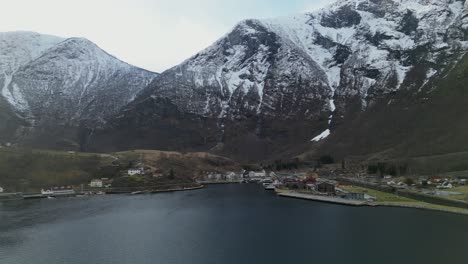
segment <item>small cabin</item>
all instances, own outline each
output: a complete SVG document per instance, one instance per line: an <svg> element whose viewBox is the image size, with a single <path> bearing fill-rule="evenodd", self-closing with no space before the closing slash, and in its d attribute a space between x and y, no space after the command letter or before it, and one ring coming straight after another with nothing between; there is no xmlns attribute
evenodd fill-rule
<svg viewBox="0 0 468 264"><path fill-rule="evenodd" d="M94 179L90 182L89 186L92 188L102 188L104 185L103 180L99 179Z"/></svg>
<svg viewBox="0 0 468 264"><path fill-rule="evenodd" d="M249 172L249 176L252 178L263 178L267 176L267 174L265 170L263 170L259 172L251 171Z"/></svg>
<svg viewBox="0 0 468 264"><path fill-rule="evenodd" d="M128 170L128 174L129 176L140 175L144 174L144 170L141 168L133 168Z"/></svg>

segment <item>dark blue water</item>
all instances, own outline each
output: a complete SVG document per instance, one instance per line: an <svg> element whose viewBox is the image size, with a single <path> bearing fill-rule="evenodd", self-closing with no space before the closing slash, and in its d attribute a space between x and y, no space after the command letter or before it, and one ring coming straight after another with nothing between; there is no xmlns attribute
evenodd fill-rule
<svg viewBox="0 0 468 264"><path fill-rule="evenodd" d="M208 187L198 191L137 196L110 196L48 200L24 201L12 203L0 203L0 264L7 264L65 264L97 263L101 264L140 263L218 263L282 263L354 263L359 264L374 263L468 263L468 217L464 216L420 210L389 208L353 208L277 197L256 185L223 185Z"/></svg>

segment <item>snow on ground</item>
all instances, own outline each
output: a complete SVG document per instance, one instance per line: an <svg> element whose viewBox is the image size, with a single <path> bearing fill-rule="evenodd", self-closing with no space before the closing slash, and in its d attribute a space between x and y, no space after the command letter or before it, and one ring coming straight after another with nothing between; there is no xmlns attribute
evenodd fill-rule
<svg viewBox="0 0 468 264"><path fill-rule="evenodd" d="M330 129L328 129L326 130L316 137L311 140L311 141L316 142L318 142L328 137L331 133Z"/></svg>

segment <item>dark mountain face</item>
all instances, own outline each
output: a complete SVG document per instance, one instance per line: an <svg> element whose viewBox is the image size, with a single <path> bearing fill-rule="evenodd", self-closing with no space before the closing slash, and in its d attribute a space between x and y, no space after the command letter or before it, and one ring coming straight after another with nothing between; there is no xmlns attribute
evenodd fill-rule
<svg viewBox="0 0 468 264"><path fill-rule="evenodd" d="M464 117L456 109L464 109L463 57L468 49L468 19L467 2L460 0L340 0L327 8L313 13L278 19L244 21L210 47L160 75L142 70L117 60L86 39L63 39L30 33L0 34L0 119L0 142L10 142L39 147L101 151L132 149L193 150L209 151L249 161L290 157L302 152L331 153L341 156L379 152L414 155L430 151L444 151L444 146L452 146L445 140L455 133L447 127L457 127L455 117ZM437 138L440 148L424 148L419 138ZM458 136L461 142L446 150L464 149L468 145ZM444 125L431 127L432 120ZM444 107L453 100L453 106Z"/></svg>
<svg viewBox="0 0 468 264"><path fill-rule="evenodd" d="M325 99L331 97L323 70L300 49L280 38L259 22L253 20L242 23L229 34L207 50L195 56L184 63L164 73L140 94L138 98L123 111L121 115L114 119L106 131L97 131L89 145L98 149L116 146L111 141L103 146L103 138L112 138L116 133L119 137L144 138L140 145L131 142L131 147L138 147L168 149L212 150L242 156L251 153L253 157L266 157L278 146L284 142L283 148L287 150L291 138L297 143L308 141L322 119L326 121L329 114L329 102ZM123 141L123 148L127 147ZM284 126L285 122L291 125ZM122 131L127 131L121 136Z"/></svg>
<svg viewBox="0 0 468 264"><path fill-rule="evenodd" d="M90 41L77 38L65 39L28 32L13 32L0 34L0 45L5 56L1 58L0 71L4 73L0 78L2 86L2 99L9 110L9 118L2 120L0 127L8 127L8 132L2 133L0 137L0 142L9 142L37 147L76 149L84 146L86 139L93 130L105 124L105 120L116 113L135 98L136 94L151 82L158 75L127 64L106 53Z"/></svg>
<svg viewBox="0 0 468 264"><path fill-rule="evenodd" d="M209 150L247 160L268 159L293 155L307 149L328 145L327 149L339 149L344 154L346 147L337 148L349 129L354 125L355 137L359 137L370 120L385 120L386 115L379 111L395 104L396 109L404 108L405 98L426 98L428 93L441 88L439 83L467 51L468 14L465 1L449 0L425 0L411 1L375 0L369 1L341 0L327 8L314 13L279 19L265 20L248 20L239 24L228 34L210 47L177 66L165 72L140 93L136 99L91 137L88 146L93 150L102 150L136 148L154 148L166 150Z"/></svg>
<svg viewBox="0 0 468 264"><path fill-rule="evenodd" d="M434 79L421 91L407 90L402 90L390 95L376 100L370 111L362 111L353 119L345 120L326 141L312 149L311 153L332 153L337 159L352 155L358 156L372 154L376 157L381 158L404 159L410 157L418 157L468 151L467 133L468 129L468 58L466 54L463 59L443 72L443 77Z"/></svg>
<svg viewBox="0 0 468 264"><path fill-rule="evenodd" d="M0 97L0 135L2 135L3 140L0 144L0 146L5 145L11 142L14 142L15 137L23 131L18 131L18 128L27 125L27 123L15 114L14 110L11 107L7 101Z"/></svg>

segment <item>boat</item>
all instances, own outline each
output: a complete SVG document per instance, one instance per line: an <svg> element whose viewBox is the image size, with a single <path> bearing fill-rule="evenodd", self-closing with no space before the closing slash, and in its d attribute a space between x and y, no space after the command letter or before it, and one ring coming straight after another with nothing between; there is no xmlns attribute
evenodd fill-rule
<svg viewBox="0 0 468 264"><path fill-rule="evenodd" d="M130 193L133 195L137 195L145 193L142 191L137 191Z"/></svg>
<svg viewBox="0 0 468 264"><path fill-rule="evenodd" d="M265 187L269 186L269 185L273 184L273 181L270 179L265 179L262 181L262 185Z"/></svg>
<svg viewBox="0 0 468 264"><path fill-rule="evenodd" d="M41 194L45 196L49 196L54 194L54 193L53 191L49 189L47 190L41 189Z"/></svg>
<svg viewBox="0 0 468 264"><path fill-rule="evenodd" d="M275 186L272 182L271 184L270 184L266 186L265 185L265 190L275 190L276 187Z"/></svg>
<svg viewBox="0 0 468 264"><path fill-rule="evenodd" d="M56 188L44 190L43 188L41 191L41 195L44 197L56 197L63 196L61 197L69 196L73 196L77 193L71 188L67 188L61 187L63 188Z"/></svg>
<svg viewBox="0 0 468 264"><path fill-rule="evenodd" d="M54 189L53 191L53 195L56 196L69 196L74 195L76 194L74 190L72 189Z"/></svg>

